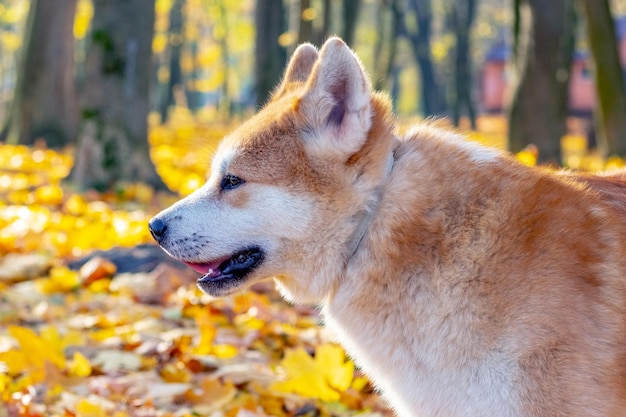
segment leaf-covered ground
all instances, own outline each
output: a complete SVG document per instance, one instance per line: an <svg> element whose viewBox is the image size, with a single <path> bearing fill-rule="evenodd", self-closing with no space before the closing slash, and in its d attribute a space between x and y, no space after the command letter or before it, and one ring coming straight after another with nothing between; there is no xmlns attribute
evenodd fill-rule
<svg viewBox="0 0 626 417"><path fill-rule="evenodd" d="M178 198L157 193L143 184L120 184L117 190L104 194L75 192L61 184L72 166L71 151L55 152L44 148L1 145L0 150L0 410L0 417L11 416L115 417L186 416L260 417L265 416L391 416L389 409L320 324L316 309L285 304L274 291L271 281L225 299L210 299L195 288L195 273L164 258L152 244L146 225L149 217ZM154 127L151 132L152 156L161 175L171 188L184 195L203 184L210 153L227 128L204 128L180 117L168 127ZM597 168L605 162L582 152L580 137L564 138L564 145L572 162ZM472 138L497 145L502 143L497 121ZM524 163L534 164L535 156L531 149L517 155ZM624 161L613 159L607 166L622 166Z"/></svg>

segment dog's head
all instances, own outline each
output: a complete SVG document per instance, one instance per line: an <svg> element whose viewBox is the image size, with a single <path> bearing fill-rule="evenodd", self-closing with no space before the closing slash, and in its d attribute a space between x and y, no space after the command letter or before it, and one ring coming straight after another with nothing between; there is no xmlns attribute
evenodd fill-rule
<svg viewBox="0 0 626 417"><path fill-rule="evenodd" d="M357 57L339 38L331 38L319 52L309 44L298 46L287 68L282 83L262 110L223 140L214 157L210 177L206 184L192 194L155 216L149 225L152 234L166 252L204 274L197 283L201 289L214 296L226 295L244 285L263 278L275 277L285 296L298 301L319 302L332 290L355 246L386 167L391 150L392 127L387 97L372 92L369 81Z"/></svg>

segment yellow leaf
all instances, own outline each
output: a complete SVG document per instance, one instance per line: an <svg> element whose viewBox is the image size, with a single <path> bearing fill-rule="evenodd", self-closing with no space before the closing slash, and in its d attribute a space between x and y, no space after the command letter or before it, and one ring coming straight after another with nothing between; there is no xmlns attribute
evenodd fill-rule
<svg viewBox="0 0 626 417"><path fill-rule="evenodd" d="M31 383L37 383L46 380L50 370L59 369L64 369L65 365L65 359L62 352L59 348L59 344L38 335L32 330L26 327L14 326L9 326L8 331L10 335L19 343L20 348L0 353L0 362L6 366L9 375L27 374L24 378Z"/></svg>
<svg viewBox="0 0 626 417"><path fill-rule="evenodd" d="M92 403L86 399L80 399L76 404L75 409L78 417L106 417L109 415L106 410L103 409L100 405Z"/></svg>
<svg viewBox="0 0 626 417"><path fill-rule="evenodd" d="M618 156L616 155L612 155L606 160L604 170L606 171L619 170L625 167L625 161Z"/></svg>
<svg viewBox="0 0 626 417"><path fill-rule="evenodd" d="M587 141L585 137L580 135L564 135L561 140L561 145L563 152L567 153L576 152L584 152L587 147Z"/></svg>
<svg viewBox="0 0 626 417"><path fill-rule="evenodd" d="M42 365L47 361L60 368L64 368L65 364L65 359L61 350L59 350L58 345L53 344L51 345L50 341L38 336L34 331L28 328L19 326L9 326L9 334L19 342L21 350L26 356L30 358L32 365Z"/></svg>
<svg viewBox="0 0 626 417"><path fill-rule="evenodd" d="M23 352L14 350L3 352L0 353L0 363L5 365L9 375L16 375L20 373L25 369L28 368L29 363L28 359Z"/></svg>
<svg viewBox="0 0 626 417"><path fill-rule="evenodd" d="M189 370L185 368L184 364L181 362L174 364L170 363L165 365L160 371L160 375L163 380L168 383L182 383L187 382L191 379L191 375Z"/></svg>
<svg viewBox="0 0 626 417"><path fill-rule="evenodd" d="M60 336L56 327L51 325L48 325L40 329L39 333L39 337L43 340L50 349L55 351L62 352L65 346Z"/></svg>
<svg viewBox="0 0 626 417"><path fill-rule="evenodd" d="M195 409L203 405L210 409L216 410L232 402L237 394L237 390L230 381L221 382L219 379L206 378L199 382L199 387L196 389L187 391L184 396L186 400L193 404Z"/></svg>
<svg viewBox="0 0 626 417"><path fill-rule="evenodd" d="M78 195L79 194L74 194L68 198L65 202L63 206L63 210L69 214L75 216L79 216L84 215L87 211L87 203L82 196Z"/></svg>
<svg viewBox="0 0 626 417"><path fill-rule="evenodd" d="M5 393L9 393L12 381L12 379L9 375L2 373L0 373L0 400L5 401Z"/></svg>
<svg viewBox="0 0 626 417"><path fill-rule="evenodd" d="M85 377L91 375L92 369L91 365L88 359L83 355L79 352L75 352L73 358L72 362L70 364L68 370L71 376Z"/></svg>
<svg viewBox="0 0 626 417"><path fill-rule="evenodd" d="M211 353L212 343L213 339L215 335L215 328L209 325L205 325L200 327L200 340L197 347L193 349L194 353L200 355L205 355Z"/></svg>
<svg viewBox="0 0 626 417"><path fill-rule="evenodd" d="M40 291L46 294L61 292L67 292L76 289L79 285L80 281L78 273L64 266L52 268L49 274L49 277L45 279L37 280L36 283Z"/></svg>
<svg viewBox="0 0 626 417"><path fill-rule="evenodd" d="M340 391L344 391L349 388L354 376L354 364L350 361L345 361L345 355L343 349L336 345L326 344L319 346L316 350L316 355L315 359L321 369L325 370L325 374L329 385L334 388Z"/></svg>
<svg viewBox="0 0 626 417"><path fill-rule="evenodd" d="M232 345L226 344L220 344L218 345L214 345L212 349L212 353L219 358L226 359L232 358L238 355L238 348Z"/></svg>
<svg viewBox="0 0 626 417"><path fill-rule="evenodd" d="M351 385L354 390L359 391L363 390L368 384L368 379L362 376L358 376L360 377L355 377L354 380Z"/></svg>
<svg viewBox="0 0 626 417"><path fill-rule="evenodd" d="M287 375L285 381L273 383L271 388L278 391L289 392L299 394L309 398L317 398L327 402L338 401L341 397L339 392L348 388L352 382L354 366L350 361L345 362L343 350L339 347L331 345L322 345L317 348L315 358L313 358L302 348L287 351L281 364Z"/></svg>
<svg viewBox="0 0 626 417"><path fill-rule="evenodd" d="M535 166L536 164L537 156L533 152L526 150L522 150L516 154L516 157L519 161L525 165L531 166Z"/></svg>

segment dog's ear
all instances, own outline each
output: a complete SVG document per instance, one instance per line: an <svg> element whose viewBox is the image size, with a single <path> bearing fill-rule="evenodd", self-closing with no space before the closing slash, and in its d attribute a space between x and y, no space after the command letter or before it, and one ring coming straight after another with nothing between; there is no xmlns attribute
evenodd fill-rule
<svg viewBox="0 0 626 417"><path fill-rule="evenodd" d="M304 83L309 77L313 67L318 57L318 52L316 48L309 43L305 43L298 46L294 52L286 69L281 84L277 87L272 95L272 99L277 99L283 95L296 83Z"/></svg>
<svg viewBox="0 0 626 417"><path fill-rule="evenodd" d="M371 87L369 79L359 59L340 38L332 37L324 44L320 51L320 55L307 83L306 91L298 104L298 110L314 133L308 142L315 141L314 147L322 150L337 153L346 160L363 146L367 138L367 134L371 126Z"/></svg>

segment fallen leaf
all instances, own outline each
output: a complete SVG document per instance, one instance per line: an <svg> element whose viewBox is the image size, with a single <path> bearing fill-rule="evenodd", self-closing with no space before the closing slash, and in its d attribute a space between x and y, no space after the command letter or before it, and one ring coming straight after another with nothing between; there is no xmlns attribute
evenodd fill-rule
<svg viewBox="0 0 626 417"><path fill-rule="evenodd" d="M91 364L87 358L78 351L74 353L73 359L68 368L69 374L72 376L85 377L90 375L92 371Z"/></svg>
<svg viewBox="0 0 626 417"><path fill-rule="evenodd" d="M83 286L88 286L96 281L113 276L117 270L115 264L101 257L94 257L85 263L79 270L80 280Z"/></svg>
<svg viewBox="0 0 626 417"><path fill-rule="evenodd" d="M345 356L343 351L340 347L331 345L322 345L316 349L316 355L313 359L304 349L300 348L287 351L281 365L286 374L285 380L273 383L271 388L280 391L299 394L311 398L316 398L326 401L338 401L341 397L339 391L347 389L352 381L354 373L354 364L350 361L345 361Z"/></svg>
<svg viewBox="0 0 626 417"><path fill-rule="evenodd" d="M133 353L115 350L104 350L97 353L95 357L92 360L92 365L100 368L103 373L111 373L121 371L135 371L139 369L142 363L141 357Z"/></svg>

